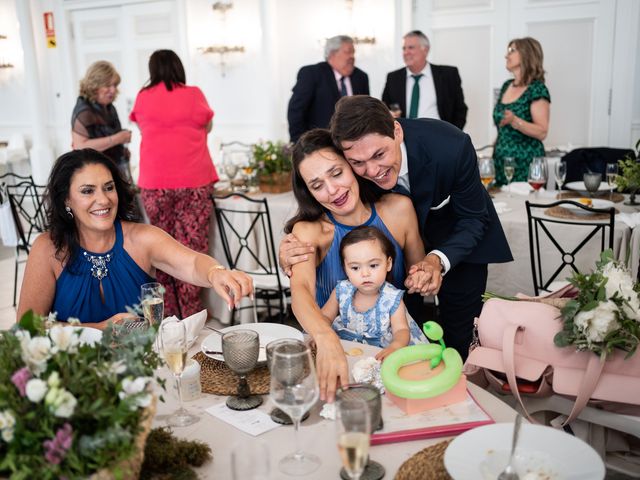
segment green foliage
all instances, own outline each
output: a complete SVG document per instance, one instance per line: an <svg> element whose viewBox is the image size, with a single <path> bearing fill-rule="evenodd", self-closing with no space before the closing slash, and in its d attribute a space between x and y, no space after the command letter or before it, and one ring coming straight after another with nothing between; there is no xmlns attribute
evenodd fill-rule
<svg viewBox="0 0 640 480"><path fill-rule="evenodd" d="M617 188L621 191L627 189L628 189L634 192L640 189L640 138L635 145L635 155L633 156L628 155L623 159L618 162L620 172L616 179Z"/></svg>
<svg viewBox="0 0 640 480"><path fill-rule="evenodd" d="M253 145L253 165L259 175L287 172L292 171L291 152L292 145L279 141L275 142L269 141L265 141Z"/></svg>
<svg viewBox="0 0 640 480"><path fill-rule="evenodd" d="M0 415L8 413L15 421L12 430L4 428L0 440L0 477L23 479L83 478L128 457L132 452L144 407L151 398L148 384L160 360L152 348L155 341L155 330L128 329L118 326L108 326L103 332L101 341L94 344L78 343L80 331L68 326L47 330L43 319L29 311L21 319L19 323L0 336ZM66 423L70 426L71 445L64 450L59 462L52 462L44 455L51 450L44 445L59 435ZM29 395L29 383L25 395L19 390L15 375L20 371L28 376L29 382L39 380L47 392L38 399ZM137 392L124 387L137 378L141 387ZM67 414L59 405L67 406Z"/></svg>
<svg viewBox="0 0 640 480"><path fill-rule="evenodd" d="M190 466L199 467L212 459L211 449L207 444L196 441L187 441L176 438L168 428L155 428L150 433L146 443L144 461L140 476L140 480L155 479L162 479L189 480L199 478Z"/></svg>

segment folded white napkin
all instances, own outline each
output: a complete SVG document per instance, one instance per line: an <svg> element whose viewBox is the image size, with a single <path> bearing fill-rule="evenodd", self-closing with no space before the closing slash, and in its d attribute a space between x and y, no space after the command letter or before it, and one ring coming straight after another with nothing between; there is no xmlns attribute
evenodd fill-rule
<svg viewBox="0 0 640 480"><path fill-rule="evenodd" d="M505 202L495 202L494 200L493 204L497 214L500 214L510 212L512 209L508 207L507 203Z"/></svg>
<svg viewBox="0 0 640 480"><path fill-rule="evenodd" d="M620 213L616 215L616 221L620 221L626 224L631 228L634 228L640 225L640 211L635 213Z"/></svg>
<svg viewBox="0 0 640 480"><path fill-rule="evenodd" d="M510 186L511 188L511 192L515 194L527 196L534 190L527 182L512 182ZM508 190L506 186L502 188Z"/></svg>
<svg viewBox="0 0 640 480"><path fill-rule="evenodd" d="M188 348L190 348L196 340L201 331L202 330L207 319L207 310L203 308L203 310L184 319L181 321L185 324L187 335L187 340ZM177 316L171 316L166 319L178 320Z"/></svg>

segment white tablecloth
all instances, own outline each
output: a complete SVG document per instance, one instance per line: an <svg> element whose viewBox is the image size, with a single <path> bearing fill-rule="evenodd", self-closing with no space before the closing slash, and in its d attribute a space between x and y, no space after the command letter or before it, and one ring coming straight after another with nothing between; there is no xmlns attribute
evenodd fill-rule
<svg viewBox="0 0 640 480"><path fill-rule="evenodd" d="M200 399L185 403L186 408L200 416L200 421L190 427L174 428L175 435L181 438L204 441L212 448L214 460L197 470L201 479L232 479L230 452L235 445L246 445L261 440L267 444L271 461L271 472L268 478L272 480L285 480L291 478L278 471L277 463L280 459L294 450L294 432L292 426L280 427L256 437L246 434L208 414L204 410L209 407L226 401L226 397L205 394ZM318 414L321 407L320 402L312 409L310 418L302 423L299 436L302 448L319 456L323 462L318 471L302 478L323 480L337 478L341 464L336 445L336 436L333 422L322 419ZM422 449L447 439L446 437L388 444L371 447L370 456L386 468L386 479L392 479L403 462ZM506 404L491 394L469 382L468 388L479 404L497 423L506 422L513 422L516 412ZM157 414L154 420L154 427L164 425L166 416L177 408L177 400L174 394L173 383L166 368L160 372L167 380L168 391L163 393L166 403L159 402ZM363 350L365 356L373 356L380 349L368 345L356 344ZM204 330L190 352L190 356L199 351L201 342L208 334L208 330ZM259 409L269 413L273 406L265 395L265 401ZM347 350L356 345L349 342L342 342ZM351 364L364 356L357 357L348 357ZM384 399L383 404L383 420L385 415Z"/></svg>

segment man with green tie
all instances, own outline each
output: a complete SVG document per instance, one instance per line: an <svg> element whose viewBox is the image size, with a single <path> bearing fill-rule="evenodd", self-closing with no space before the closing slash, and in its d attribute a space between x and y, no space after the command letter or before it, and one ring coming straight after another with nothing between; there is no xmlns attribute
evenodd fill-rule
<svg viewBox="0 0 640 480"><path fill-rule="evenodd" d="M434 65L427 61L430 45L428 37L422 32L416 29L404 35L403 52L405 67L388 74L381 100L388 106L395 104L399 106L400 113L393 115L408 118L434 118L444 120L462 129L466 122L467 107L465 103L458 69L452 66Z"/></svg>

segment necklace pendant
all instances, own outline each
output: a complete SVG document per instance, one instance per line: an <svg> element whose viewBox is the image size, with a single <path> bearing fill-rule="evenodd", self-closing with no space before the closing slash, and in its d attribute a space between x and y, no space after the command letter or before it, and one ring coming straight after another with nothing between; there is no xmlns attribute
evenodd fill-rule
<svg viewBox="0 0 640 480"><path fill-rule="evenodd" d="M100 255L91 255L86 252L82 252L86 260L91 263L91 275L100 281L108 275L108 269L107 264L111 259L113 255L112 254Z"/></svg>

